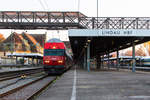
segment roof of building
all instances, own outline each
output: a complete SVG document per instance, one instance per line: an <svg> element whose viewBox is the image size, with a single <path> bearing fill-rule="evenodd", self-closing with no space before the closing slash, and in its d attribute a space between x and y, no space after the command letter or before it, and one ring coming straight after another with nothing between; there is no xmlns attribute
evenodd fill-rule
<svg viewBox="0 0 150 100"><path fill-rule="evenodd" d="M42 53L43 52L43 48L44 42L46 38L45 39L45 34L33 34L33 35L22 32L24 33L20 34L19 34L15 32L13 33L7 38L2 42L0 43L3 45L0 45L1 47L0 46L0 51L5 51L3 50L7 51L11 51L12 49L14 50L12 51L19 52L27 52L29 53L34 52L34 53L38 52ZM11 44L13 44L13 48L12 47L11 49ZM7 50L4 49L6 49L6 45L7 45ZM5 46L5 47L3 47L1 46Z"/></svg>
<svg viewBox="0 0 150 100"><path fill-rule="evenodd" d="M5 40L4 36L1 34L0 35L0 43Z"/></svg>

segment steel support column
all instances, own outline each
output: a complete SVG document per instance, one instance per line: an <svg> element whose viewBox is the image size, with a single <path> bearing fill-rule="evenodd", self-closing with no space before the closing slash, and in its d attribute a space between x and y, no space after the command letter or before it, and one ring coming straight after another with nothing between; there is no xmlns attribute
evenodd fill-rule
<svg viewBox="0 0 150 100"><path fill-rule="evenodd" d="M101 62L101 70L103 67L103 57L102 55Z"/></svg>
<svg viewBox="0 0 150 100"><path fill-rule="evenodd" d="M36 65L38 65L38 58L36 58Z"/></svg>
<svg viewBox="0 0 150 100"><path fill-rule="evenodd" d="M119 50L117 48L117 67L116 65L118 72L119 70L119 66L120 68L119 64L120 66L119 61Z"/></svg>
<svg viewBox="0 0 150 100"><path fill-rule="evenodd" d="M84 58L84 69L86 69L86 64L87 66L86 61L86 49L85 47Z"/></svg>
<svg viewBox="0 0 150 100"><path fill-rule="evenodd" d="M110 67L110 62L109 55L109 51L107 55L108 57L108 70Z"/></svg>
<svg viewBox="0 0 150 100"><path fill-rule="evenodd" d="M23 56L23 66L25 61L24 57Z"/></svg>
<svg viewBox="0 0 150 100"><path fill-rule="evenodd" d="M16 64L17 66L18 57L16 55Z"/></svg>
<svg viewBox="0 0 150 100"><path fill-rule="evenodd" d="M34 58L32 58L32 66L34 66Z"/></svg>
<svg viewBox="0 0 150 100"><path fill-rule="evenodd" d="M28 65L30 61L29 59L31 58L28 58Z"/></svg>
<svg viewBox="0 0 150 100"><path fill-rule="evenodd" d="M96 64L97 66L96 67L97 69L101 69L101 57L99 55L96 59Z"/></svg>
<svg viewBox="0 0 150 100"><path fill-rule="evenodd" d="M133 41L132 46L132 72L135 72L135 67L136 63L135 58L135 43Z"/></svg>
<svg viewBox="0 0 150 100"><path fill-rule="evenodd" d="M87 47L87 69L89 73L90 71L90 42Z"/></svg>

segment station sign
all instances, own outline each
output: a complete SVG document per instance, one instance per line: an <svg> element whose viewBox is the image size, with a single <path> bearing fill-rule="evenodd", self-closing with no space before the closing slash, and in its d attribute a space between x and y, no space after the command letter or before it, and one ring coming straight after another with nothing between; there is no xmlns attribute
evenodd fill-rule
<svg viewBox="0 0 150 100"><path fill-rule="evenodd" d="M141 29L70 29L69 32L69 36L72 37L98 37L96 36L101 37L106 36L111 37L115 36L116 37L150 37L150 30L146 29L145 30Z"/></svg>

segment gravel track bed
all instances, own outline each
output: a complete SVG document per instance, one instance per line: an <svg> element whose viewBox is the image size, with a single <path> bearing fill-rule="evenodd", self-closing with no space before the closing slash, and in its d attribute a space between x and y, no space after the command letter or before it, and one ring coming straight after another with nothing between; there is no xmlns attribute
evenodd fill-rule
<svg viewBox="0 0 150 100"><path fill-rule="evenodd" d="M47 77L37 82L23 88L15 92L4 97L0 98L0 100L26 100L31 97L31 96L37 92L47 84L54 80L56 77L52 77L51 76Z"/></svg>
<svg viewBox="0 0 150 100"><path fill-rule="evenodd" d="M35 75L36 74L29 76L27 76L27 77L23 79L19 77L20 78L17 78L5 81L1 82L0 83L0 95L9 91L16 88L24 85L38 79L44 76L46 74L43 73L42 73Z"/></svg>

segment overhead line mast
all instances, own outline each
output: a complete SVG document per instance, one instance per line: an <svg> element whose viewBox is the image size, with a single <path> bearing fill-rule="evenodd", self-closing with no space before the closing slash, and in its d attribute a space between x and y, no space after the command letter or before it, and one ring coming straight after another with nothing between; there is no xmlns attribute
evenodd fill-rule
<svg viewBox="0 0 150 100"><path fill-rule="evenodd" d="M38 0L43 9L46 10L45 6L44 5L41 0Z"/></svg>
<svg viewBox="0 0 150 100"><path fill-rule="evenodd" d="M80 12L80 0L78 0L78 12Z"/></svg>
<svg viewBox="0 0 150 100"><path fill-rule="evenodd" d="M47 10L49 10L49 7L46 1L44 0L43 0L45 5L46 5Z"/></svg>

